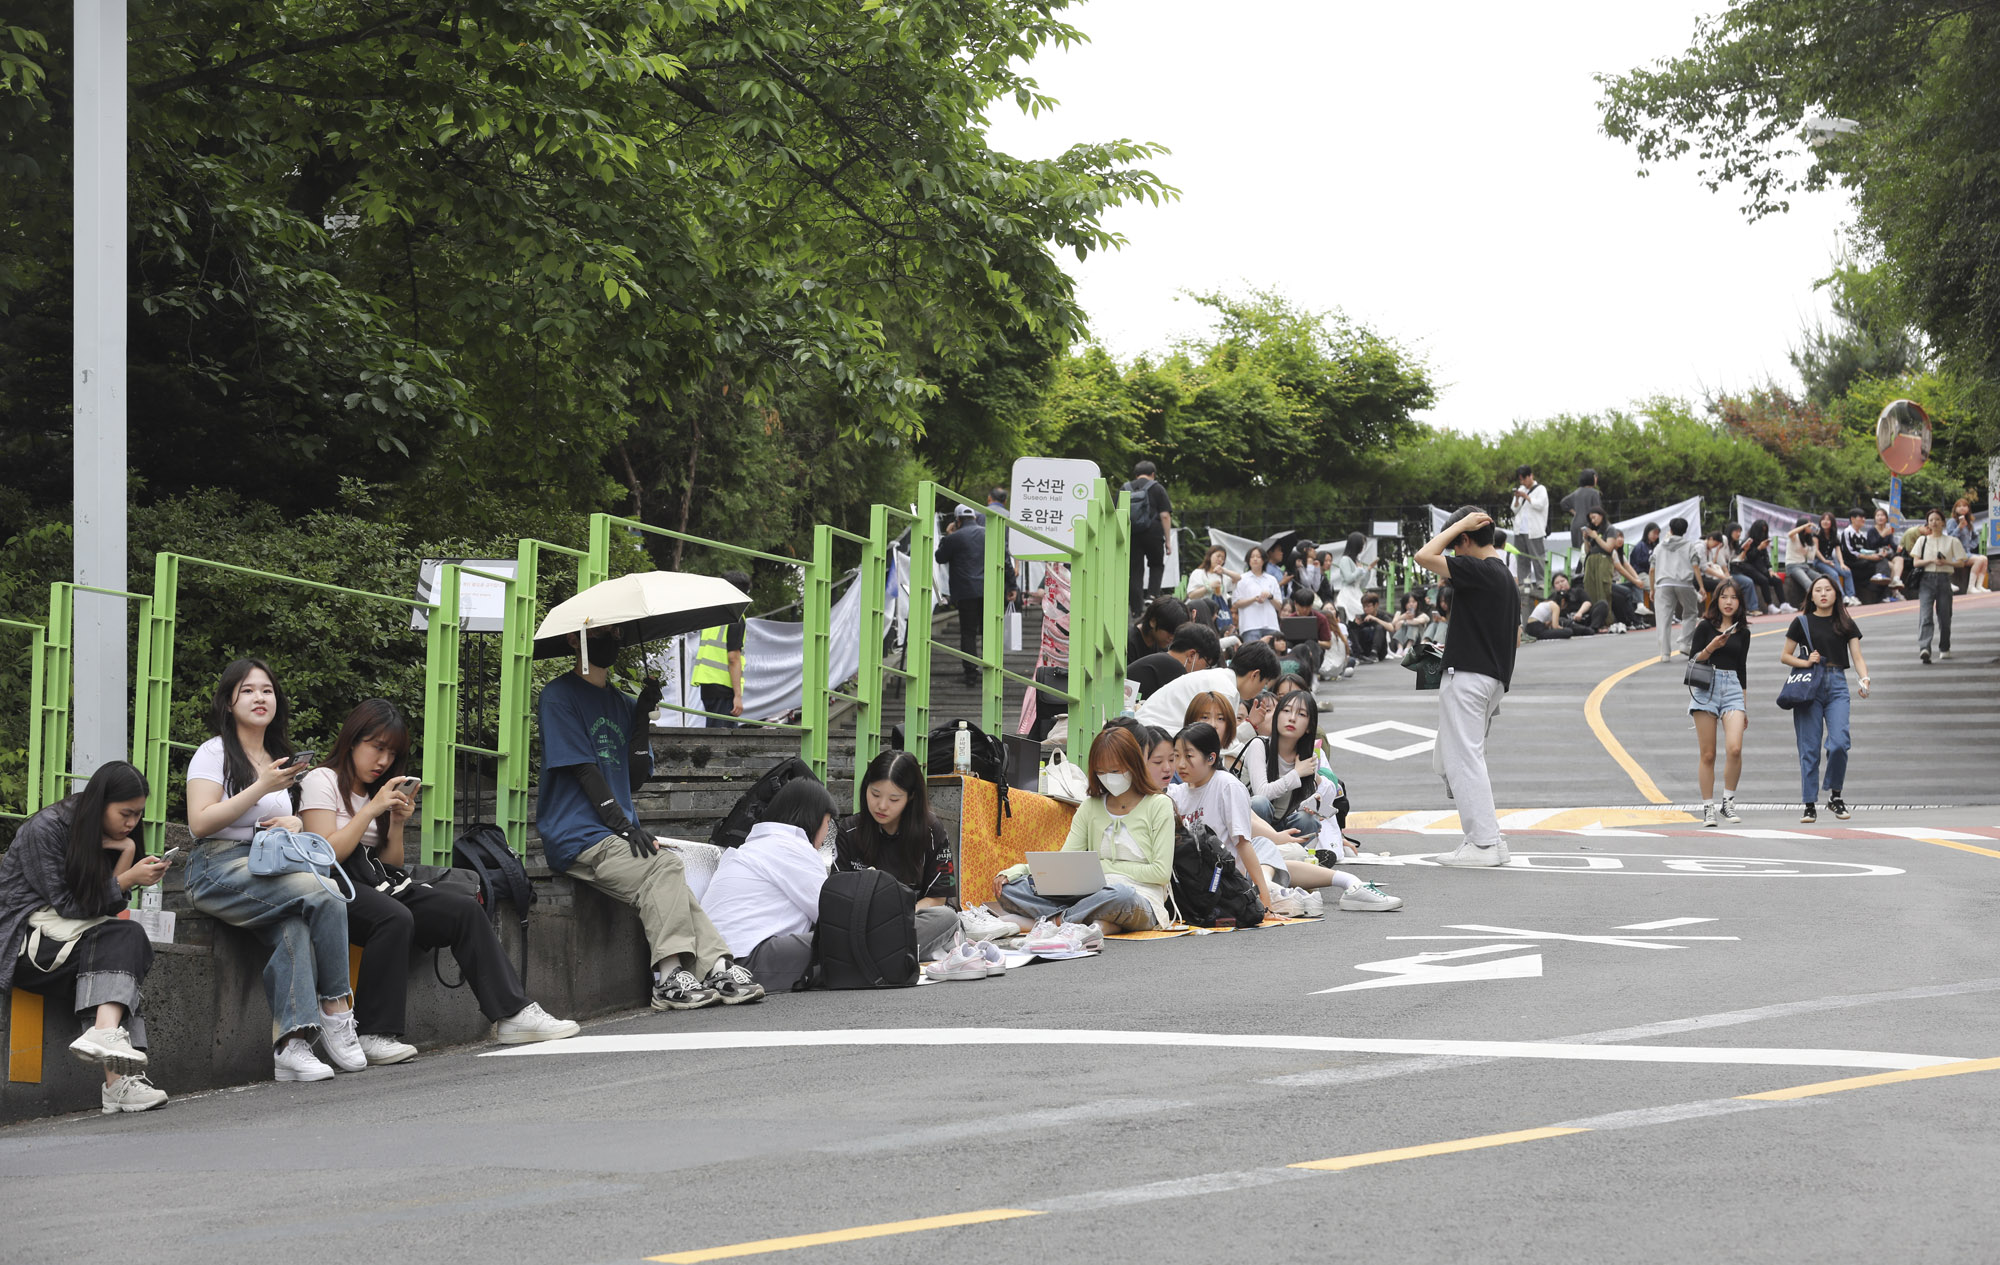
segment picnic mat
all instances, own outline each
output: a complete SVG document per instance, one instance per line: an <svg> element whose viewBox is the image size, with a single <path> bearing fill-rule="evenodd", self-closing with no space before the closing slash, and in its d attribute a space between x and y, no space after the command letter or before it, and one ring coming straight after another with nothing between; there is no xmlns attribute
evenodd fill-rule
<svg viewBox="0 0 2000 1265"><path fill-rule="evenodd" d="M1225 933L1241 929L1257 929L1323 921L1324 915L1296 918L1268 914L1264 922L1253 928L1221 927L1197 927L1178 922L1166 928L1106 936L1106 940L1143 941L1176 938L1191 935L1207 935Z"/></svg>
<svg viewBox="0 0 2000 1265"><path fill-rule="evenodd" d="M1012 788L1008 793L1009 816L998 817L998 787L993 783L968 776L961 778L963 793L960 821L958 875L962 899L982 904L992 899L995 877L1003 870L1023 862L1027 851L1060 851L1067 837L1076 806L1052 798Z"/></svg>

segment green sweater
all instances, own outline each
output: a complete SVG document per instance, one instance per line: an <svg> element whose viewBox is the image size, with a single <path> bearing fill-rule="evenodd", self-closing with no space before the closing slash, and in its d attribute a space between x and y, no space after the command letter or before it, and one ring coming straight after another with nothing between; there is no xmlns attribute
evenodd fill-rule
<svg viewBox="0 0 2000 1265"><path fill-rule="evenodd" d="M1076 811L1062 851L1097 851L1106 874L1120 879L1146 896L1161 927L1168 923L1165 905L1173 868L1175 815L1172 802L1164 794L1146 794L1123 818L1110 813L1102 797L1086 798ZM1003 871L1002 878L1019 878L1029 870L1023 863Z"/></svg>

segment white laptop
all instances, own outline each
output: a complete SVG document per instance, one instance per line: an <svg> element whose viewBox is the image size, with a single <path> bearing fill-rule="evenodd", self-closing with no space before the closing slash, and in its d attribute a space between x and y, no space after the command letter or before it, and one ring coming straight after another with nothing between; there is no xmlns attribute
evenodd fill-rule
<svg viewBox="0 0 2000 1265"><path fill-rule="evenodd" d="M1038 895L1056 898L1075 898L1095 893L1106 885L1106 877L1098 854L1091 851L1069 851L1037 852L1031 851L1024 854Z"/></svg>

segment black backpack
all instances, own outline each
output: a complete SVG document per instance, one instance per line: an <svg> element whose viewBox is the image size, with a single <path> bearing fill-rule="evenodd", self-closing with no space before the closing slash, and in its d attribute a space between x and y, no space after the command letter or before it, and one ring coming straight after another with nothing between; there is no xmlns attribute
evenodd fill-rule
<svg viewBox="0 0 2000 1265"><path fill-rule="evenodd" d="M976 723L965 721L970 737L970 770L973 777L995 783L998 788L995 831L1002 830L1004 819L1012 816L1008 795L1011 779L1009 775L1010 752L1006 743L996 735L987 735ZM954 743L959 721L955 720L935 727L930 731L927 742L926 773L931 776L949 775L954 769ZM892 728L890 744L893 749L905 749L902 726Z"/></svg>
<svg viewBox="0 0 2000 1265"><path fill-rule="evenodd" d="M796 988L863 989L911 987L918 983L920 967L916 946L914 892L885 872L871 869L830 874L820 892L818 918L814 928L812 966Z"/></svg>
<svg viewBox="0 0 2000 1265"><path fill-rule="evenodd" d="M523 941L521 977L524 983L527 979L529 912L537 902L537 896L521 861L509 845L504 831L493 823L472 826L454 840L453 868L468 870L477 876L479 884L478 899L497 928L500 902L504 899L513 906L518 918Z"/></svg>
<svg viewBox="0 0 2000 1265"><path fill-rule="evenodd" d="M780 788L790 781L800 777L815 777L810 765L798 757L789 757L766 772L736 801L725 818L712 827L709 842L722 848L735 848L742 844L750 830L762 817L763 812Z"/></svg>
<svg viewBox="0 0 2000 1265"><path fill-rule="evenodd" d="M1129 505L1131 533L1135 537L1157 534L1160 528L1158 514L1153 508L1152 489L1156 483L1134 479L1120 489L1132 493Z"/></svg>
<svg viewBox="0 0 2000 1265"><path fill-rule="evenodd" d="M1220 920L1231 919L1240 927L1258 926L1266 916L1252 881L1242 874L1233 853L1223 845L1213 829L1203 824L1190 829L1177 821L1172 886L1173 902L1182 920L1193 926L1215 926Z"/></svg>

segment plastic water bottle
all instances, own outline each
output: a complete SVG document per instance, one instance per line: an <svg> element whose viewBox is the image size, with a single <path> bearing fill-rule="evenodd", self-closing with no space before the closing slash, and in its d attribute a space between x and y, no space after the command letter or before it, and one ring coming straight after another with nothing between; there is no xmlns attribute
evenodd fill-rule
<svg viewBox="0 0 2000 1265"><path fill-rule="evenodd" d="M953 768L957 774L969 774L971 761L971 743L970 732L967 722L960 720L953 736Z"/></svg>

